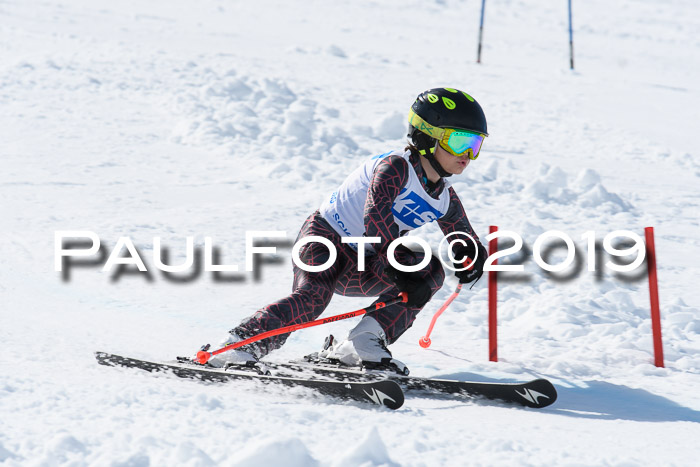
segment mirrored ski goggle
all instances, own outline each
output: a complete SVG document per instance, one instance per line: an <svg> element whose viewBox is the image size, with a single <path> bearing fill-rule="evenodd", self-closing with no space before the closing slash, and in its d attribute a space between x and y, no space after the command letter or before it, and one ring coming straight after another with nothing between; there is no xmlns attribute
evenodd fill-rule
<svg viewBox="0 0 700 467"><path fill-rule="evenodd" d="M482 144L484 139L484 135L464 131L462 130L446 130L444 135L439 144L444 149L453 155L462 157L467 156L472 160L477 159Z"/></svg>
<svg viewBox="0 0 700 467"><path fill-rule="evenodd" d="M484 139L485 135L478 133L460 129L447 129L432 126L426 122L411 109L409 115L409 123L422 132L437 140L442 148L452 155L460 157L468 157L473 160L477 159Z"/></svg>

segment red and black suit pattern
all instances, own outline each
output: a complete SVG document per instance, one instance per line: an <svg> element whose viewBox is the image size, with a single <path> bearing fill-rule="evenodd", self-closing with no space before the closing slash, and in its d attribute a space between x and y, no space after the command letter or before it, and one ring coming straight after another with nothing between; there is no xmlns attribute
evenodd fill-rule
<svg viewBox="0 0 700 467"><path fill-rule="evenodd" d="M384 270L388 264L386 254L390 243L401 235L395 222L392 207L394 201L409 180L409 170L415 170L429 194L436 197L446 188L442 180L431 186L432 192L428 190L428 183L417 155L411 155L411 165L403 157L392 155L379 162L371 179L364 210L364 223L367 237L380 237L381 243L373 245L377 254L366 256L365 271L357 271L357 252L350 244L341 243L341 237L317 211L307 218L298 235L296 241L308 236L321 236L331 241L337 250L337 259L327 270L319 272L307 272L293 264L294 280L291 294L260 309L231 331L244 339L266 331L294 324L301 324L318 318L327 307L334 293L355 297L379 297L375 303L396 297L400 291L384 276ZM396 341L412 324L421 308L409 307L401 302L369 314L382 326L390 343ZM478 241L455 191L450 187L450 201L448 211L438 222L441 229L445 234L456 232L466 232ZM300 251L300 260L311 266L324 264L330 258L328 248L322 244L314 242L303 246ZM419 272L431 287L431 297L441 288L446 274L438 258L433 257L427 266ZM289 334L269 338L244 347L259 358L284 344ZM405 249L395 249L396 260L405 266L419 263L424 257L422 252L411 252Z"/></svg>

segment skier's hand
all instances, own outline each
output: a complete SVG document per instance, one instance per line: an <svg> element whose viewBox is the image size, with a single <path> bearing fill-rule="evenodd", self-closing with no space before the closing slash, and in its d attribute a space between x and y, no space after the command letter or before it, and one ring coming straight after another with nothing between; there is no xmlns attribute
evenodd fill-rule
<svg viewBox="0 0 700 467"><path fill-rule="evenodd" d="M422 278L420 273L416 272L404 272L396 269L389 265L384 272L386 277L402 292L406 292L407 296L407 300L406 304L410 307L421 308L431 299L431 289L428 283Z"/></svg>
<svg viewBox="0 0 700 467"><path fill-rule="evenodd" d="M469 268L461 271L456 271L455 274L458 277L461 284L470 283L478 280L483 274L483 270L488 254L485 248L480 242L476 242L479 250L475 249L473 242L467 240L467 246L459 244L454 247L454 258L458 260L464 258L465 263L453 263L455 268L459 269L469 265Z"/></svg>

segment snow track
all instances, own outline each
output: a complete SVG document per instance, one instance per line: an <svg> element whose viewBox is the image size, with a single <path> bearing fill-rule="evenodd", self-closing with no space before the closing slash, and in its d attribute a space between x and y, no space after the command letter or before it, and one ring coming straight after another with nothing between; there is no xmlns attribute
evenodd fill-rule
<svg viewBox="0 0 700 467"><path fill-rule="evenodd" d="M481 66L474 63L480 2L448 0L426 4L418 1L290 2L115 2L77 0L69 2L0 2L0 287L0 463L4 465L274 465L283 459L285 465L692 465L700 454L700 293L699 162L700 48L697 35L700 7L690 1L574 2L576 72L568 70L565 2L489 1ZM490 135L479 158L454 182L477 232L484 237L490 224L519 233L526 247L524 274L502 276L499 293L499 364L487 362L486 280L465 291L437 323L429 351L417 346L433 314L454 288L452 278L392 350L417 376L512 381L544 377L554 382L560 395L555 405L537 412L482 401L463 403L409 397L397 413L334 401L299 389L259 392L254 384L209 385L97 366L91 353L97 349L154 359L171 359L217 339L256 309L288 292L292 278L288 247L281 247L278 264L264 264L259 278L246 274L220 281L205 271L175 281L153 268L153 236L160 236L173 265L184 261L185 236L194 236L198 249L211 235L224 263L244 265L245 230L285 230L291 243L303 221L363 158L404 146L405 111L421 90L446 84L466 89L478 99L487 114ZM558 279L536 267L530 252L537 237L547 230L562 230L572 237L585 261L584 232L595 230L597 239L622 228L641 234L648 225L655 226L666 368L653 367L648 295L644 276L572 271ZM110 274L95 263L73 268L66 279L53 270L55 230L94 230L109 252L121 235L131 237L151 273ZM271 359L283 361L317 350L328 332L342 337L352 323L341 322L296 333ZM368 301L336 296L328 314L363 307ZM417 233L436 247L442 235L432 226ZM562 250L554 250L550 261L563 260Z"/></svg>

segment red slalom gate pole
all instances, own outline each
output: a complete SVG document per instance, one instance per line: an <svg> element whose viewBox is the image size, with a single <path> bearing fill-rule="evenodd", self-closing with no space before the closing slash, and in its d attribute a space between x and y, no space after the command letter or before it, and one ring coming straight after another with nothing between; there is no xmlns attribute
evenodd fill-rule
<svg viewBox="0 0 700 467"><path fill-rule="evenodd" d="M401 292L397 297L386 302L378 302L372 306L347 313L316 320L310 322L288 326L264 332L246 339L211 352L203 350L198 352L196 356L196 361L201 364L205 364L212 356L231 350L274 336L293 332L302 329L360 316L370 311L375 311L400 302L406 303L407 299L407 292Z"/></svg>
<svg viewBox="0 0 700 467"><path fill-rule="evenodd" d="M653 227L645 227L645 234L647 261L647 265L649 281L649 288L651 308L651 315L655 366L660 367L664 367L663 349L661 331L660 314L656 260L654 237L654 232Z"/></svg>
<svg viewBox="0 0 700 467"><path fill-rule="evenodd" d="M497 275L496 271L488 271L488 286L489 308L489 361L498 362L497 345ZM498 241L496 237L489 241L489 257L498 251ZM489 226L489 235L498 231L497 226ZM493 265L497 264L497 260L494 260Z"/></svg>

